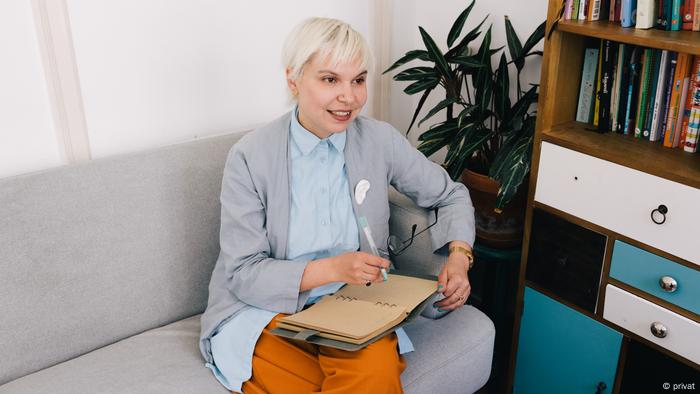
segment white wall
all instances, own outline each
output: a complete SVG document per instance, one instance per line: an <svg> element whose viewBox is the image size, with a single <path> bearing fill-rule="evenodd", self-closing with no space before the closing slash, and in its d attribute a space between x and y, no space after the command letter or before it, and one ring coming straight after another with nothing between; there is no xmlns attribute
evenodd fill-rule
<svg viewBox="0 0 700 394"><path fill-rule="evenodd" d="M393 33L391 39L391 55L392 63L408 51L415 49L425 49L417 26L422 26L431 36L444 53L447 49L446 39L453 22L470 1L458 0L442 0L438 2L426 0L403 0L394 2L393 13ZM504 15L508 15L523 44L530 34L546 17L547 0L503 0L497 1L477 0L462 31L464 35L476 26L486 15L490 15L483 27L493 24L492 35L492 48L496 48L507 44L505 34ZM392 80L389 99L390 103L389 115L387 120L404 133L409 124L420 95L409 96L402 92L408 82L396 82ZM522 75L523 88L529 87L528 83L539 83L541 61L539 57L530 57ZM436 89L423 107L422 115L444 98L444 94ZM415 144L417 136L431 125L430 119L419 130L415 125L408 136ZM481 43L482 35L472 43L475 51ZM496 67L501 53L492 57ZM437 114L431 120L442 119L443 114ZM515 74L511 74L511 85L515 85ZM511 56L506 52L507 59ZM538 48L542 48L541 42ZM440 160L437 154L436 159Z"/></svg>
<svg viewBox="0 0 700 394"><path fill-rule="evenodd" d="M51 117L66 114L55 108L63 104L60 95L70 93L63 89L52 103L47 92L47 78L57 86L73 89L81 102L87 130L80 138L87 139L88 157L97 158L156 147L238 130L244 130L272 120L290 107L280 58L283 41L294 25L311 16L335 17L347 21L375 46L374 1L308 0L291 2L270 0L247 1L211 0L31 0L48 12L49 22L43 21L27 0L4 0L0 4L0 124L0 178L64 164L64 146L56 142L72 138L70 123L55 133ZM71 85L69 76L55 74L44 72L39 48L58 51L60 59L69 59L77 72L77 82ZM52 40L53 30L37 37L35 25L42 29L42 24L53 26L67 25L72 47L61 37L58 46L36 40ZM80 126L83 114L79 112L73 119ZM366 108L373 108L372 96ZM50 56L44 56L44 61L52 61Z"/></svg>
<svg viewBox="0 0 700 394"><path fill-rule="evenodd" d="M0 177L23 173L63 164L58 145L50 110L46 82L37 43L37 36L30 3L25 0L3 0L0 4Z"/></svg>

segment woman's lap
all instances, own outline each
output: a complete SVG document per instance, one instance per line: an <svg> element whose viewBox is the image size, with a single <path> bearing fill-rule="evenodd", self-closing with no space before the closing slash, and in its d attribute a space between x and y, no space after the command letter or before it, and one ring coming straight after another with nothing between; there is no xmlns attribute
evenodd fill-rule
<svg viewBox="0 0 700 394"><path fill-rule="evenodd" d="M401 393L400 373L405 369L405 362L398 352L396 334L391 334L356 352L352 352L310 344L306 342L289 340L272 334L268 331L275 327L278 315L265 329L258 340L253 357L253 377L242 385L244 393L255 393L330 392L337 393L350 392L357 393L364 389L370 392Z"/></svg>

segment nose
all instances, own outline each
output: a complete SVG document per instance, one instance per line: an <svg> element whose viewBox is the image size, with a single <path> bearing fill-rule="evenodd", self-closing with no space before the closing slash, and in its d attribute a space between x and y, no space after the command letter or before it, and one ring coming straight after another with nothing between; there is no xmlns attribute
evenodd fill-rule
<svg viewBox="0 0 700 394"><path fill-rule="evenodd" d="M356 101L356 97L353 88L350 84L346 84L348 85L343 85L342 91L339 93L338 97L338 101L344 104L350 104L355 102Z"/></svg>

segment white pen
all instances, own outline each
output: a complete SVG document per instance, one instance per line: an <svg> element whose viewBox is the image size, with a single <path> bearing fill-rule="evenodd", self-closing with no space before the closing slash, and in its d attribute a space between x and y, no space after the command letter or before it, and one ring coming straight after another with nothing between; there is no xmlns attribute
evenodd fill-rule
<svg viewBox="0 0 700 394"><path fill-rule="evenodd" d="M381 256L374 240L366 218L363 216L359 217L360 224L367 239L372 252L375 255L381 257ZM385 268L382 267L381 270L382 275L385 282L389 279Z"/></svg>

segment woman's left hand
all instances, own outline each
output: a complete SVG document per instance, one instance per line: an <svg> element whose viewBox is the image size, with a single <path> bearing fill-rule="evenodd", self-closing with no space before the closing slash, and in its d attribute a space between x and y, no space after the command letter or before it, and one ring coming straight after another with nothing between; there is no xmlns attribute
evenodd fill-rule
<svg viewBox="0 0 700 394"><path fill-rule="evenodd" d="M468 257L460 253L451 253L446 263L438 276L438 292L443 294L445 298L433 304L441 310L455 310L463 306L471 291L471 287L469 281L467 272L469 265L469 261Z"/></svg>

